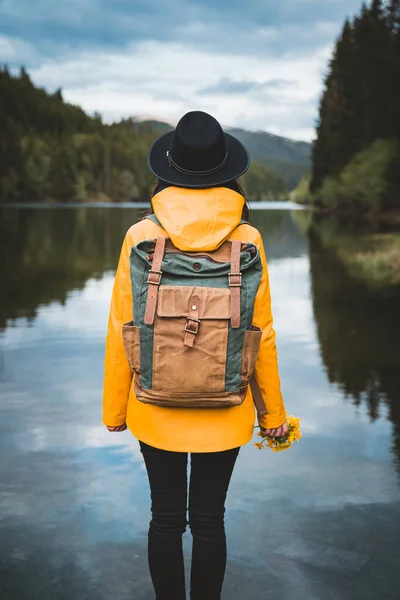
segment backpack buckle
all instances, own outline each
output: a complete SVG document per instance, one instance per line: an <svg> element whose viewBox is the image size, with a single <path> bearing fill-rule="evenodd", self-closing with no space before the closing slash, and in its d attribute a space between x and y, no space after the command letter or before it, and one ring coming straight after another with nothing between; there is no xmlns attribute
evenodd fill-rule
<svg viewBox="0 0 400 600"><path fill-rule="evenodd" d="M160 270L156 270L150 269L147 281L148 284L151 284L159 286L161 281L162 271Z"/></svg>
<svg viewBox="0 0 400 600"><path fill-rule="evenodd" d="M185 332L197 335L197 334L199 330L200 319L196 319L192 317L187 317L187 321L185 327ZM191 327L192 324L192 329Z"/></svg>
<svg viewBox="0 0 400 600"><path fill-rule="evenodd" d="M242 273L238 272L240 273L229 272L228 274L229 282L229 287L241 287L242 283Z"/></svg>

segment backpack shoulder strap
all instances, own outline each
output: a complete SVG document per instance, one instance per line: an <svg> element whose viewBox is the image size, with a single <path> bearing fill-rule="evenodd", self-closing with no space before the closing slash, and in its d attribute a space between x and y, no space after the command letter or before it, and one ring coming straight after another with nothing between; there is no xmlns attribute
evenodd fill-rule
<svg viewBox="0 0 400 600"><path fill-rule="evenodd" d="M240 327L240 291L242 280L242 275L240 271L240 263L241 241L237 240L232 240L231 245L231 271L228 275L229 285L231 293L231 324L232 328L236 329Z"/></svg>
<svg viewBox="0 0 400 600"><path fill-rule="evenodd" d="M154 323L156 308L157 306L158 292L162 274L161 268L165 250L166 242L166 237L157 237L152 265L149 274L147 282L148 284L148 292L144 318L144 323L147 325L153 325Z"/></svg>
<svg viewBox="0 0 400 600"><path fill-rule="evenodd" d="M158 219L155 214L150 214L152 215L147 215L145 218L150 220L163 229L163 227L159 220Z"/></svg>

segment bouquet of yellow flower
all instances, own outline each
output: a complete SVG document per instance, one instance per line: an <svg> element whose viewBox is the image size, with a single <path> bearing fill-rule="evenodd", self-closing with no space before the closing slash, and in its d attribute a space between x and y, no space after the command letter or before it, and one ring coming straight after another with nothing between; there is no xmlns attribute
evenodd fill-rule
<svg viewBox="0 0 400 600"><path fill-rule="evenodd" d="M270 448L274 452L284 451L291 447L292 443L299 440L302 437L300 431L300 418L296 418L286 413L286 422L288 427L288 431L286 435L279 438L265 437L262 442L258 442L254 444L258 449ZM259 437L263 437L260 430L258 434Z"/></svg>

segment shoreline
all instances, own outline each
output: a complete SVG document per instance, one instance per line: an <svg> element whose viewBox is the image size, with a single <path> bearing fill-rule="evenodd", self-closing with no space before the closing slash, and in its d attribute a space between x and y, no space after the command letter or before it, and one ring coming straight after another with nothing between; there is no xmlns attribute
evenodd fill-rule
<svg viewBox="0 0 400 600"><path fill-rule="evenodd" d="M346 210L330 210L326 208L321 208L309 203L299 203L292 200L292 203L303 207L317 217L329 217L343 220L347 219L349 223L358 224L383 225L400 229L400 210L393 210L385 212L370 214L365 213L361 214L357 214L352 211Z"/></svg>
<svg viewBox="0 0 400 600"><path fill-rule="evenodd" d="M97 201L91 201L87 202L53 202L49 203L45 202L39 202L33 203L28 202L0 203L0 208L21 208L50 209L54 208L59 209L78 208L82 207L87 208L95 208L148 209L150 208L150 202L127 202ZM267 209L272 210L309 210L305 206L286 200L280 200L276 201L248 201L251 210L263 210Z"/></svg>

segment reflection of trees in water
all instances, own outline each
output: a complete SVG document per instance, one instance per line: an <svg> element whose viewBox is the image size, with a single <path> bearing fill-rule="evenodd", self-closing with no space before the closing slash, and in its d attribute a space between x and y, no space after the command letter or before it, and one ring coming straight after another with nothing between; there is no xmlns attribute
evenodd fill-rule
<svg viewBox="0 0 400 600"><path fill-rule="evenodd" d="M81 289L89 277L100 277L107 269L115 269L124 235L129 226L137 220L140 211L119 209L111 210L100 208L83 207L76 209L2 209L0 216L0 279L1 283L0 328L5 326L7 320L19 317L34 318L39 305L54 301L65 302L68 292L73 289Z"/></svg>
<svg viewBox="0 0 400 600"><path fill-rule="evenodd" d="M399 367L400 345L400 288L373 289L365 282L350 276L344 264L333 247L325 247L321 244L319 232L312 228L310 232L310 258L314 315L316 321L321 353L330 381L340 385L346 396L350 396L356 405L366 403L371 421L377 418L382 404L387 406L390 419L394 425L394 449L400 462L400 388Z"/></svg>
<svg viewBox="0 0 400 600"><path fill-rule="evenodd" d="M115 269L124 235L131 224L137 221L144 210L113 208L80 207L76 208L48 208L44 209L30 208L9 208L0 210L0 278L1 284L0 329L5 327L7 320L19 317L35 318L38 306L54 301L64 303L69 292L73 289L82 289L89 277L100 277L106 270ZM305 240L293 223L289 211L252 211L252 223L262 231L269 260L285 256L298 256L306 251Z"/></svg>
<svg viewBox="0 0 400 600"><path fill-rule="evenodd" d="M281 258L289 258L301 256L307 253L307 242L305 237L293 221L291 212L287 210L251 210L250 223L259 230L263 238L268 261Z"/></svg>

